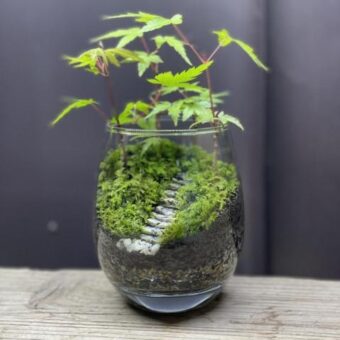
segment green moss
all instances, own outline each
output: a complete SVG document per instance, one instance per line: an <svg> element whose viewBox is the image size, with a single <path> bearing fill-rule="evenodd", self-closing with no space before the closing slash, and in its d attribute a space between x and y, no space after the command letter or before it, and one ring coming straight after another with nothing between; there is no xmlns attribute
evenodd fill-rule
<svg viewBox="0 0 340 340"><path fill-rule="evenodd" d="M166 139L153 138L127 146L128 159L127 168L123 169L121 159L120 150L109 151L106 157L100 166L97 196L97 215L103 226L113 234L122 237L130 237L137 236L141 233L155 206L158 205L164 192L168 187L171 179L179 173L184 173L190 181L179 189L176 197L178 210L173 223L166 230L162 236L161 242L164 243L190 235L209 227L216 218L219 212L227 202L229 197L237 190L239 184L237 178L235 169L233 165L218 161L216 167L213 167L212 156L197 146L191 146L179 145Z"/></svg>
<svg viewBox="0 0 340 340"><path fill-rule="evenodd" d="M176 197L178 212L173 223L167 228L162 236L161 242L166 243L170 241L194 234L209 227L218 215L218 213L225 205L228 201L228 197L237 190L239 183L236 176L235 166L226 164L222 162L218 162L216 170L211 165L204 169L202 165L206 163L209 155L205 155L204 159L196 163L193 169L190 169L187 177L191 181L189 183L180 188Z"/></svg>
<svg viewBox="0 0 340 340"><path fill-rule="evenodd" d="M144 143L138 143L127 147L128 158L127 169L123 169L121 158L120 150L109 151L105 159L100 165L100 171L98 181L97 199L96 203L97 215L103 226L113 234L119 236L128 237L139 235L142 231L155 205L159 202L164 191L173 177L179 172L179 168L176 163L176 158L181 158L182 150L180 147L167 140L162 140L156 143L152 143L146 150Z"/></svg>

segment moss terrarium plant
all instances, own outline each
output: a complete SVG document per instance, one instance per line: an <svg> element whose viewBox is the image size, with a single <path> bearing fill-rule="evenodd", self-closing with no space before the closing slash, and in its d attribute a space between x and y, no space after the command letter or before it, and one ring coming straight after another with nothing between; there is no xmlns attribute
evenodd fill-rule
<svg viewBox="0 0 340 340"><path fill-rule="evenodd" d="M194 308L211 299L221 291L222 282L234 272L243 237L243 208L240 183L230 148L228 128L233 124L243 130L241 123L235 116L225 113L222 107L228 92L214 93L210 73L216 53L232 44L237 45L262 69L267 69L247 43L233 37L226 29L213 31L218 46L206 57L188 39L180 27L184 18L179 13L170 18L148 13L138 12L103 17L104 20L126 20L135 22L131 28L118 28L92 39L94 47L76 56L64 56L67 63L75 68L82 69L104 79L104 89L108 94L109 110L92 98L73 99L51 124L56 124L74 110L87 107L97 112L105 120L111 145L100 165L96 201L96 221L95 232L99 261L106 275L124 296L141 307L158 312L180 312ZM132 67L137 69L138 77L143 77L150 88L149 98L136 98L122 106L117 106L114 89L116 67ZM167 69L165 47L172 48L188 66L176 71ZM166 35L159 33L164 28Z"/></svg>

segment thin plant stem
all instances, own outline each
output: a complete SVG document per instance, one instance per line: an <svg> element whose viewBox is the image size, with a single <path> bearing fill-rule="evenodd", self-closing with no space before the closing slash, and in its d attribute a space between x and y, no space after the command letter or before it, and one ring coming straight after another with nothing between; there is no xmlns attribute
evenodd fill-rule
<svg viewBox="0 0 340 340"><path fill-rule="evenodd" d="M184 98L188 98L187 94L183 91L179 91L179 92L182 96Z"/></svg>
<svg viewBox="0 0 340 340"><path fill-rule="evenodd" d="M216 132L214 132L213 137L213 165L216 170L217 168L217 163L219 147L218 137ZM214 122L213 124L215 126L216 126Z"/></svg>
<svg viewBox="0 0 340 340"><path fill-rule="evenodd" d="M151 95L150 99L153 105L155 106L158 102L161 96L161 86L159 86L156 91L156 93L154 97ZM143 35L140 39L145 50L149 55L151 52L151 50L149 46L147 41ZM151 68L153 72L155 75L157 74L159 70L158 68L158 64L151 63ZM156 117L156 125L157 129L160 129L161 126L160 121L160 117L158 114ZM157 53L158 49L157 49L152 53Z"/></svg>
<svg viewBox="0 0 340 340"><path fill-rule="evenodd" d="M109 116L98 106L96 104L92 104L92 108L98 113L99 113L99 115L106 123L109 119Z"/></svg>
<svg viewBox="0 0 340 340"><path fill-rule="evenodd" d="M151 53L151 50L149 46L147 41L143 35L140 39L143 46L146 52L149 54ZM153 63L152 62L151 67L152 70L156 75L157 71L157 65Z"/></svg>
<svg viewBox="0 0 340 340"><path fill-rule="evenodd" d="M212 93L213 92L211 78L210 71L208 68L205 73L206 75L207 84L209 89L209 94L210 106L214 121L212 124L216 129L216 124L215 120L216 116L216 113L214 109L214 103ZM218 137L216 131L213 135L213 164L216 169L219 149Z"/></svg>
<svg viewBox="0 0 340 340"><path fill-rule="evenodd" d="M143 35L140 39L146 52L149 53L150 53L150 49L148 45L147 41Z"/></svg>
<svg viewBox="0 0 340 340"><path fill-rule="evenodd" d="M220 49L221 47L221 45L218 45L210 55L207 60L208 61L212 60L212 59Z"/></svg>
<svg viewBox="0 0 340 340"><path fill-rule="evenodd" d="M204 58L202 55L189 40L185 34L181 30L177 25L173 25L174 28L177 34L181 39L193 52L201 63L205 63L211 60L215 54L220 50L220 45L215 49L208 58ZM214 108L213 93L211 77L209 68L205 72L205 73L209 94L210 108L214 119L216 115ZM217 161L219 146L218 140L217 133L213 133L213 164L216 169ZM215 119L211 126L216 127Z"/></svg>
<svg viewBox="0 0 340 340"><path fill-rule="evenodd" d="M117 110L117 106L116 101L113 94L113 89L112 80L110 74L108 74L105 78L107 89L108 96L113 114L114 114L116 122L117 122L117 126L120 126L119 117Z"/></svg>
<svg viewBox="0 0 340 340"><path fill-rule="evenodd" d="M118 127L120 127L119 115L117 110L116 101L114 95L112 81L110 73L108 72L107 76L105 77L107 88L108 95L111 107L112 110ZM121 150L122 154L121 160L122 158L123 166L126 167L127 165L127 156L124 139L123 136L118 133L119 137L119 143Z"/></svg>
<svg viewBox="0 0 340 340"><path fill-rule="evenodd" d="M108 66L104 61L102 57L100 57L97 61L97 68L102 76L104 77L106 84L107 92L112 112L115 118L118 127L120 127L119 114L117 108L117 104L115 99L114 94L111 75L110 76L110 71ZM121 156L124 167L126 167L127 163L127 154L126 152L124 139L122 135L118 134L119 136L119 143L121 150ZM104 49L104 45L101 41L98 46L102 49Z"/></svg>
<svg viewBox="0 0 340 340"><path fill-rule="evenodd" d="M189 40L187 37L181 30L177 25L173 25L174 28L177 34L181 39L194 53L198 59L201 63L205 63L209 61L211 57L211 56L207 59L204 58L195 47ZM212 85L210 73L209 69L208 68L205 72L207 83L207 84L209 91L209 95L211 110L213 115L215 116L214 110L214 106L212 92ZM215 50L212 54L213 55L217 52L216 49Z"/></svg>
<svg viewBox="0 0 340 340"><path fill-rule="evenodd" d="M213 96L212 93L213 89L212 88L212 84L211 77L209 69L208 68L205 72L207 84L209 90L209 94L210 106L213 116L215 117L214 106Z"/></svg>
<svg viewBox="0 0 340 340"><path fill-rule="evenodd" d="M177 34L181 39L194 53L200 61L201 63L205 63L206 61L201 55L195 47L189 40L179 27L177 25L173 25L174 28Z"/></svg>

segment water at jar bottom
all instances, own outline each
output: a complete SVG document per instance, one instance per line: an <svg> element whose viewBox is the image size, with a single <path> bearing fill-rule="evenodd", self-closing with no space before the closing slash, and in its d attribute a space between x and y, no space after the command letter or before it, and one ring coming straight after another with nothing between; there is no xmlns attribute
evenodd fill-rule
<svg viewBox="0 0 340 340"><path fill-rule="evenodd" d="M220 294L222 290L222 285L218 285L212 288L191 293L165 294L147 294L145 293L141 294L125 288L118 289L123 296L133 305L144 310L159 313L164 313L168 314L173 313L179 313L184 312L201 307L212 300Z"/></svg>

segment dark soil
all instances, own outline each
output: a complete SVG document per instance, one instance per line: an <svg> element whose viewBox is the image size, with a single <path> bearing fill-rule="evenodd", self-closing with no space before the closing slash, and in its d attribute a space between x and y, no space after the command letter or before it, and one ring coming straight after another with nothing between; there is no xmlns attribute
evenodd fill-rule
<svg viewBox="0 0 340 340"><path fill-rule="evenodd" d="M238 253L241 249L244 229L243 222L243 211L240 195L234 195L228 204L208 230L202 231L192 236L161 246L160 250L153 256L144 255L136 252L128 253L125 249L121 250L115 245L120 238L113 236L98 223L96 227L98 257L104 271L112 283L119 288L123 288L138 292L162 293L185 292L190 292L207 289L218 285L234 272L237 262Z"/></svg>

